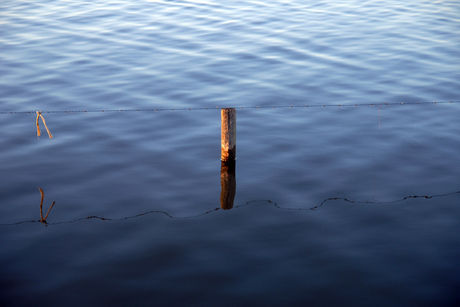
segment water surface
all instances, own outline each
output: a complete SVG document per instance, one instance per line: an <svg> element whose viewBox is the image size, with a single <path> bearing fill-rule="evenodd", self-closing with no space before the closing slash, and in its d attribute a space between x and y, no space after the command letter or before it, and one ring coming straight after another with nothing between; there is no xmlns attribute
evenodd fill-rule
<svg viewBox="0 0 460 307"><path fill-rule="evenodd" d="M0 5L0 180L1 304L5 306L137 306L148 305L287 306L456 306L460 302L459 169L460 127L458 123L460 76L460 5L454 1L252 1L91 1L3 1ZM237 108L236 196L231 210L221 209L220 107ZM41 138L36 137L36 111L40 109L53 136L50 140L41 121ZM44 191L43 218L52 202L56 202L44 223L40 223L40 187Z"/></svg>

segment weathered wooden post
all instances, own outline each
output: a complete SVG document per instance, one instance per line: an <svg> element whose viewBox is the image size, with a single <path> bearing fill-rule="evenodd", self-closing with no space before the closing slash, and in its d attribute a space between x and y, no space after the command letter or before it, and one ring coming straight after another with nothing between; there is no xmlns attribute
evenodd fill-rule
<svg viewBox="0 0 460 307"><path fill-rule="evenodd" d="M236 110L233 108L226 108L221 110L221 161L234 161L236 158Z"/></svg>
<svg viewBox="0 0 460 307"><path fill-rule="evenodd" d="M232 209L236 192L235 162L236 158L236 110L233 108L221 109L221 194L220 198L221 208L225 210Z"/></svg>

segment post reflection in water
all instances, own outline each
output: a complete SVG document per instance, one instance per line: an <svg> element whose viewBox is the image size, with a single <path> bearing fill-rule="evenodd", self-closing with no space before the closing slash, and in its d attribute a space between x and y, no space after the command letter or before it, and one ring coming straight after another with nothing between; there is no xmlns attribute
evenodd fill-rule
<svg viewBox="0 0 460 307"><path fill-rule="evenodd" d="M235 173L236 163L233 159L229 161L221 161L221 191L220 202L222 210L228 210L233 208L234 200L236 192L236 182Z"/></svg>

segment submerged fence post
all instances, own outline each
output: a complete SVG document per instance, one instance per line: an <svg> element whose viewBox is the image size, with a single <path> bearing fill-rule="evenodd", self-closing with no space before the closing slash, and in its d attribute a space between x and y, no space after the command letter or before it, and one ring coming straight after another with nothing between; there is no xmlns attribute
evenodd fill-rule
<svg viewBox="0 0 460 307"><path fill-rule="evenodd" d="M221 110L221 160L225 162L228 161L234 161L236 158L236 110L233 108L226 108Z"/></svg>

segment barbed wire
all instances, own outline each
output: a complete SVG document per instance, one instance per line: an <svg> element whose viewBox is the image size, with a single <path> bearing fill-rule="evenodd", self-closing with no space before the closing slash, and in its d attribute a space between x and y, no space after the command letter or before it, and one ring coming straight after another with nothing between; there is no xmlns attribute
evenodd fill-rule
<svg viewBox="0 0 460 307"><path fill-rule="evenodd" d="M0 115L11 114L36 114L37 112L50 114L55 113L71 114L74 113L94 113L117 112L154 112L177 111L189 111L212 110L219 110L223 108L248 109L268 109L291 108L315 108L338 107L371 107L392 106L415 105L440 104L456 104L460 103L460 100L456 100L452 101L434 101L412 102L407 103L405 102L397 102L389 103L385 102L377 103L339 104L316 104L294 105L283 105L261 106L226 106L206 107L184 108L155 108L133 109L110 109L88 110L59 110L37 111L38 110L30 111L0 111Z"/></svg>

